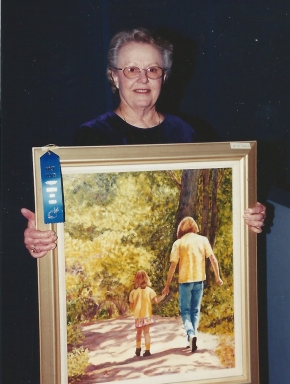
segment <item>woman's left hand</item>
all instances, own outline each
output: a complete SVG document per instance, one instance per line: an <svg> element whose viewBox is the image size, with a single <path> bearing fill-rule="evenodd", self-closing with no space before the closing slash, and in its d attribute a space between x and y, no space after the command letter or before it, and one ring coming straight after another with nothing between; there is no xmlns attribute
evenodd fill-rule
<svg viewBox="0 0 290 384"><path fill-rule="evenodd" d="M259 203L255 203L257 204L254 207L246 209L243 216L244 220L245 218L246 223L249 227L249 229L256 233L260 233L262 232L262 228L264 225L264 221L266 217L266 208L263 204Z"/></svg>

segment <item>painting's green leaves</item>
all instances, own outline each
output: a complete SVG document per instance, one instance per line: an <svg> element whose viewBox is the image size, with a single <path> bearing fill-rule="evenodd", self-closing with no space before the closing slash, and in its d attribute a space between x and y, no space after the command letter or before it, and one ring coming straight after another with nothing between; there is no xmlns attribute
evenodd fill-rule
<svg viewBox="0 0 290 384"><path fill-rule="evenodd" d="M129 313L128 297L133 285L135 272L144 268L150 277L153 289L160 295L163 288L169 267L169 257L176 230L176 220L182 186L182 170L169 171L126 172L82 175L64 175L64 188L66 208L65 242L67 299L68 320L70 324L121 315ZM232 224L232 169L219 169L217 173L217 219L213 249L219 261L222 277L227 279L227 284L218 288L211 286L204 291L201 326L207 331L212 328L230 330L230 321L233 317L232 271L233 265ZM178 282L176 273L173 279L168 297L154 308L154 312L164 316L178 316ZM196 222L200 223L203 199L202 169L200 171L196 200L194 204ZM208 197L212 196L214 185L211 171L208 187ZM208 202L210 212L212 203L209 197Z"/></svg>

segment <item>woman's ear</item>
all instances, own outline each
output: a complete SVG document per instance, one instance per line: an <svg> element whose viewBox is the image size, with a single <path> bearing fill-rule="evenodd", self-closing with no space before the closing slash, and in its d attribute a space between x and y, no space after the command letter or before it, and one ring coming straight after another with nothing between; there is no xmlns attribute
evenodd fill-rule
<svg viewBox="0 0 290 384"><path fill-rule="evenodd" d="M117 74L113 71L111 71L111 74L112 80L118 90L119 87L119 82Z"/></svg>

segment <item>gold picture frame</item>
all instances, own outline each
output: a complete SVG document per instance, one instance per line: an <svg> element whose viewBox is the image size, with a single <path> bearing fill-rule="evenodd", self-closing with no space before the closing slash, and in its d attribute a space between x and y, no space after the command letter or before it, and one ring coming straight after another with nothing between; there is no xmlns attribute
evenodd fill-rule
<svg viewBox="0 0 290 384"><path fill-rule="evenodd" d="M65 188L80 188L73 183L66 187L66 179L70 179L67 183L75 182L76 176L83 175L101 174L111 180L112 174L122 177L125 173L132 177L144 172L175 172L179 175L186 170L221 170L222 176L226 170L231 176L230 211L232 247L232 296L234 312L229 322L234 330L230 345L225 343L219 353L219 366L205 364L205 368L200 367L199 360L192 360L194 355L183 351L185 346L176 344L174 349L170 349L157 353L146 360L141 357L142 361L135 369L139 373L150 367L147 378L152 384L173 383L187 384L240 383L259 384L257 289L256 235L248 229L242 217L244 209L256 203L256 142L235 142L188 144L114 146L100 147L75 147L33 148L33 162L37 229L43 230L52 229L57 233L59 246L38 261L40 344L41 384L68 384L67 321L68 292L66 286L66 241L69 222L64 224L44 224L42 200L42 187L40 167L40 157L49 149L60 157L64 189L65 216L69 217L68 207L73 207L75 203L68 195ZM78 377L80 383L114 382L129 383L142 383L146 381L142 375L133 377L129 367L135 364L133 340L127 347L132 357L125 356L114 365L115 357L97 366L98 356L90 367L95 368L101 378L94 381L91 370L90 380L85 381L82 375ZM185 367L183 371L166 368L162 371L162 361L170 357L170 353L176 361L181 358ZM96 320L93 325L85 320L80 326L83 331L88 324L95 327L95 331L108 320ZM196 359L204 357L207 353L217 356L216 352L205 347L199 350ZM232 366L223 361L228 354L234 354ZM97 236L98 218L90 230L94 232L93 242ZM111 373L122 369L124 364L127 374L118 376ZM158 370L153 371L154 357ZM108 190L107 183L103 192ZM230 289L224 284L225 290Z"/></svg>

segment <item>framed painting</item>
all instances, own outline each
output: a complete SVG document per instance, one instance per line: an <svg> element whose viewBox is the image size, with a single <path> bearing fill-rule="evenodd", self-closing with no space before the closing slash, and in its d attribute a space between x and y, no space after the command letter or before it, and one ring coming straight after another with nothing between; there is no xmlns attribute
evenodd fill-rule
<svg viewBox="0 0 290 384"><path fill-rule="evenodd" d="M225 142L214 143L137 146L33 148L33 155L37 228L41 230L53 229L58 235L57 248L38 261L41 371L41 384L61 384L74 383L87 384L119 382L123 384L164 383L198 384L227 383L259 384L256 259L256 235L249 231L242 217L245 209L256 203L256 142ZM199 228L198 238L206 239L215 258L222 282L218 284L208 255L201 256L204 263L201 269L203 273L199 322L193 319L191 304L189 317L198 329L194 339L198 348L193 348L183 305L185 283L196 284L196 277L181 281L181 250L178 262L173 263L173 244L177 244L177 228L184 217L192 217ZM45 224L42 196L45 191L41 180L40 159L47 150L59 155L61 169L65 217L64 223ZM168 290L164 291L171 265L177 266ZM136 304L137 290L150 293ZM140 271L147 276L141 286L138 282ZM189 264L187 271L195 270L196 264ZM136 314L136 305L144 312Z"/></svg>

